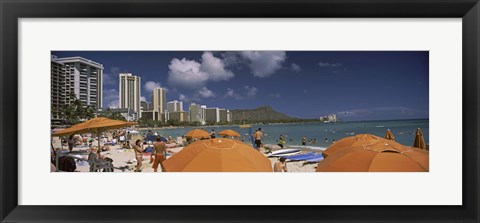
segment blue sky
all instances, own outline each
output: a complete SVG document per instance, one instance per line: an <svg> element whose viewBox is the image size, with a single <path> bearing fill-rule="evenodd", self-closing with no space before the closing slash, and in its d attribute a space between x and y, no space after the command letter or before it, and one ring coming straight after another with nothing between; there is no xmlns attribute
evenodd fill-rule
<svg viewBox="0 0 480 223"><path fill-rule="evenodd" d="M53 55L60 57L79 56L101 63L104 67L104 107L118 107L118 73L128 72L141 77L142 95L147 101L151 101L151 90L157 86L167 88L167 101L176 100L183 100L185 110L191 102L201 103L210 107L219 107L229 109L250 109L267 105L287 115L300 118L315 118L334 113L344 120L371 120L428 118L429 108L429 51L255 51L236 51L230 52L201 51L52 51Z"/></svg>

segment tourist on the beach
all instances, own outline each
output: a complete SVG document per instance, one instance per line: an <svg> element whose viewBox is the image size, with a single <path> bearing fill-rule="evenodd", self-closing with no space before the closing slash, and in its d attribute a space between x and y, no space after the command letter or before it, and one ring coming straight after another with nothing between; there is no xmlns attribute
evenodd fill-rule
<svg viewBox="0 0 480 223"><path fill-rule="evenodd" d="M166 151L166 144L163 142L162 142L160 137L158 135L156 138L156 142L153 147L153 150L151 154L151 158L153 158L154 160L151 159L150 162L151 164L153 162L152 168L154 169L154 172L157 172L158 166L159 164L162 165L162 173L164 168L162 164L165 159L165 155L164 154Z"/></svg>
<svg viewBox="0 0 480 223"><path fill-rule="evenodd" d="M150 130L149 129L145 136L145 138L148 138L151 134L152 136L152 131Z"/></svg>
<svg viewBox="0 0 480 223"><path fill-rule="evenodd" d="M97 164L99 159L98 150L97 152L98 148L95 146L93 147L92 147L90 152L88 156L88 161L90 161L89 163L90 167L89 170L90 172L94 172L95 170L96 162Z"/></svg>
<svg viewBox="0 0 480 223"><path fill-rule="evenodd" d="M137 164L135 172L141 172L140 167L141 169L142 163L142 157L143 147L140 139L137 139L134 146L133 147L135 153L135 157L137 161Z"/></svg>
<svg viewBox="0 0 480 223"><path fill-rule="evenodd" d="M127 130L127 147L130 148L131 144L130 145L132 135L129 130L128 132Z"/></svg>
<svg viewBox="0 0 480 223"><path fill-rule="evenodd" d="M94 145L93 144L94 139L93 139L91 135L88 139L88 145L90 148Z"/></svg>
<svg viewBox="0 0 480 223"><path fill-rule="evenodd" d="M257 149L257 151L262 143L262 140L263 134L261 130L263 129L259 128L258 129L253 135L255 140L255 142Z"/></svg>
<svg viewBox="0 0 480 223"><path fill-rule="evenodd" d="M68 146L69 152L72 152L74 144L75 144L75 139L73 134L69 136L68 141Z"/></svg>
<svg viewBox="0 0 480 223"><path fill-rule="evenodd" d="M167 139L168 144L175 143L175 141L172 136L168 136L168 141Z"/></svg>
<svg viewBox="0 0 480 223"><path fill-rule="evenodd" d="M328 139L326 137L324 140L325 143L328 143Z"/></svg>
<svg viewBox="0 0 480 223"><path fill-rule="evenodd" d="M306 145L307 139L307 137L305 136L303 136L302 141L302 145Z"/></svg>
<svg viewBox="0 0 480 223"><path fill-rule="evenodd" d="M279 161L274 164L274 172L282 172L282 169L284 172L288 172L286 164L286 159L282 157L281 157Z"/></svg>
<svg viewBox="0 0 480 223"><path fill-rule="evenodd" d="M108 145L104 145L101 147L101 151L110 151L110 147Z"/></svg>
<svg viewBox="0 0 480 223"><path fill-rule="evenodd" d="M114 172L113 163L113 159L109 158L110 157L106 157L105 159L104 157L104 162L108 163L110 165L108 165L109 167L103 169L103 172Z"/></svg>
<svg viewBox="0 0 480 223"><path fill-rule="evenodd" d="M212 139L216 137L216 134L214 129L212 129L210 133L210 136Z"/></svg>
<svg viewBox="0 0 480 223"><path fill-rule="evenodd" d="M284 148L285 140L284 136L283 135L282 133L279 138L279 142L278 145L282 148Z"/></svg>
<svg viewBox="0 0 480 223"><path fill-rule="evenodd" d="M335 143L335 139L333 139L332 142L333 145Z"/></svg>
<svg viewBox="0 0 480 223"><path fill-rule="evenodd" d="M312 141L312 144L317 144L317 141L315 137Z"/></svg>

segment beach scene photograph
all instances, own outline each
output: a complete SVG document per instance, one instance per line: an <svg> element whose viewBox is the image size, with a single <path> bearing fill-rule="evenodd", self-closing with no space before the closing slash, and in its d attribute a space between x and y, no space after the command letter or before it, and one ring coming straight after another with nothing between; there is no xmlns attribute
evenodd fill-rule
<svg viewBox="0 0 480 223"><path fill-rule="evenodd" d="M138 174L165 174L169 172L279 172L392 172L429 172L429 51L186 51L59 51L51 50L51 124L50 153L50 172L90 172L106 174L110 172Z"/></svg>

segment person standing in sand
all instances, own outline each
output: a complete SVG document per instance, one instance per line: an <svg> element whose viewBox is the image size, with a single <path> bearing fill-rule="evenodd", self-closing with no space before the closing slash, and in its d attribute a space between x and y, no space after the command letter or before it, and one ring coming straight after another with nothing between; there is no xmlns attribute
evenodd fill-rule
<svg viewBox="0 0 480 223"><path fill-rule="evenodd" d="M288 172L286 164L286 159L282 157L279 161L274 164L274 172L282 172L282 169L284 172Z"/></svg>
<svg viewBox="0 0 480 223"><path fill-rule="evenodd" d="M282 133L279 138L278 146L279 145L283 150L284 146L284 145L286 142L284 137Z"/></svg>
<svg viewBox="0 0 480 223"><path fill-rule="evenodd" d="M253 135L255 141L256 147L257 145L257 150L259 150L261 143L262 145L262 140L263 134L261 130L263 129L259 128L258 129Z"/></svg>
<svg viewBox="0 0 480 223"><path fill-rule="evenodd" d="M137 139L134 146L133 144L133 148L135 153L135 157L137 161L137 164L135 172L141 172L142 160L142 154L143 150L142 146L142 142L139 138L138 141Z"/></svg>
<svg viewBox="0 0 480 223"><path fill-rule="evenodd" d="M165 159L165 155L164 154L166 150L166 145L163 141L162 143L160 136L157 136L156 138L156 142L153 147L153 150L151 156L154 157L154 161L151 159L150 163L154 162L153 163L152 167L154 170L154 172L157 172L159 163L162 167L162 173L164 168L162 164Z"/></svg>
<svg viewBox="0 0 480 223"><path fill-rule="evenodd" d="M68 141L67 140L69 152L72 152L73 148L75 144L75 140L76 142L74 135L75 134L73 134L69 136Z"/></svg>
<svg viewBox="0 0 480 223"><path fill-rule="evenodd" d="M214 129L212 129L210 133L210 137L213 139L214 138L216 138L216 134Z"/></svg>
<svg viewBox="0 0 480 223"><path fill-rule="evenodd" d="M303 136L302 141L302 145L306 145L307 139L307 137L305 136Z"/></svg>

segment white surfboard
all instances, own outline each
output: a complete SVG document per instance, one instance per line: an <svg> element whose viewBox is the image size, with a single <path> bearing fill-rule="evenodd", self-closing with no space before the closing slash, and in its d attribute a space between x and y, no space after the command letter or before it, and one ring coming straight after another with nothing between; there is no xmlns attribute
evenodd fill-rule
<svg viewBox="0 0 480 223"><path fill-rule="evenodd" d="M299 149L280 149L282 150L278 150L273 152L268 155L269 156L280 156L293 155L299 153L300 153L301 150Z"/></svg>

